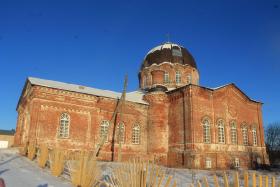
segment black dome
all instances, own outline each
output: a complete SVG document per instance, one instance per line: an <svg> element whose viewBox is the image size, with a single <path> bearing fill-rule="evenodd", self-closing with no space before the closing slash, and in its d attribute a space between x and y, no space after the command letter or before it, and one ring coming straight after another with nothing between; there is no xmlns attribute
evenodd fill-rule
<svg viewBox="0 0 280 187"><path fill-rule="evenodd" d="M148 67L152 65L153 64L160 64L166 62L183 64L184 65L189 65L195 68L197 68L196 63L194 59L190 53L189 54L188 50L181 46L176 44L167 42L152 49L146 55L141 67L141 70L146 67Z"/></svg>

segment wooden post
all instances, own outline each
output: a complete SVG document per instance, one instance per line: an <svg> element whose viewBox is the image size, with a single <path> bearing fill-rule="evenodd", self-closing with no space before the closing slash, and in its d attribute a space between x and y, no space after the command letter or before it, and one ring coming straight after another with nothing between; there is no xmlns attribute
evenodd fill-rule
<svg viewBox="0 0 280 187"><path fill-rule="evenodd" d="M249 180L247 179L249 179L247 170L245 173L244 171L244 187L249 187Z"/></svg>
<svg viewBox="0 0 280 187"><path fill-rule="evenodd" d="M204 175L203 179L205 186L205 187L209 187L208 180L207 182L207 177L205 176Z"/></svg>
<svg viewBox="0 0 280 187"><path fill-rule="evenodd" d="M268 176L265 176L265 187L268 187L269 185L269 181Z"/></svg>
<svg viewBox="0 0 280 187"><path fill-rule="evenodd" d="M198 179L197 183L197 187L202 187L200 181Z"/></svg>
<svg viewBox="0 0 280 187"><path fill-rule="evenodd" d="M262 182L263 184L262 179L262 175L259 175L259 187L262 187Z"/></svg>
<svg viewBox="0 0 280 187"><path fill-rule="evenodd" d="M124 86L122 96L121 105L120 114L120 118L119 119L121 124L122 117L123 111L123 109L125 104L126 90L127 86L127 82L128 78L126 74L125 79ZM119 143L118 152L118 162L121 162L122 158L122 141L120 140L121 134L121 132L124 137L124 133L123 135L124 131L123 133L119 124L119 131L118 138L119 142L117 143Z"/></svg>
<svg viewBox="0 0 280 187"><path fill-rule="evenodd" d="M229 187L228 178L226 173L224 172L223 176L224 180L224 187Z"/></svg>
<svg viewBox="0 0 280 187"><path fill-rule="evenodd" d="M239 176L238 172L235 172L234 177L234 187L239 187Z"/></svg>
<svg viewBox="0 0 280 187"><path fill-rule="evenodd" d="M169 176L165 185L164 186L164 187L168 187L171 181L172 177L173 176Z"/></svg>
<svg viewBox="0 0 280 187"><path fill-rule="evenodd" d="M214 175L214 183L215 187L219 187L219 184L218 179L216 175Z"/></svg>
<svg viewBox="0 0 280 187"><path fill-rule="evenodd" d="M256 173L254 171L252 174L252 187L256 187Z"/></svg>
<svg viewBox="0 0 280 187"><path fill-rule="evenodd" d="M275 187L275 178L276 177L272 176L272 180L271 187Z"/></svg>

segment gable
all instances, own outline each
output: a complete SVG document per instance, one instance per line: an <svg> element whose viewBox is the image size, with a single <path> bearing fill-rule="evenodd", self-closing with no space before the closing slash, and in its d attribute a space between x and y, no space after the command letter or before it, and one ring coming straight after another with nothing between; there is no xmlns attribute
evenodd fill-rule
<svg viewBox="0 0 280 187"><path fill-rule="evenodd" d="M230 84L228 84L224 86L219 87L214 90L215 91L226 89L229 89L234 92L245 100L247 100L251 102L264 104L262 102L258 101L252 99L247 95L239 88L233 83Z"/></svg>

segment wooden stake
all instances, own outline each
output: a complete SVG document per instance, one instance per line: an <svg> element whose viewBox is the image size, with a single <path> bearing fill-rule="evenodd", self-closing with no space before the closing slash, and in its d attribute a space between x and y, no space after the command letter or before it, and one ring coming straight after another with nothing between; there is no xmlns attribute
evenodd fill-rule
<svg viewBox="0 0 280 187"><path fill-rule="evenodd" d="M198 179L197 183L197 187L202 187L200 181Z"/></svg>
<svg viewBox="0 0 280 187"><path fill-rule="evenodd" d="M272 182L271 187L275 187L275 177L273 175L272 180Z"/></svg>
<svg viewBox="0 0 280 187"><path fill-rule="evenodd" d="M223 175L224 181L224 187L229 187L228 178L226 173L224 171Z"/></svg>
<svg viewBox="0 0 280 187"><path fill-rule="evenodd" d="M249 172L244 172L244 187L249 187L249 181L248 178L249 180L248 173Z"/></svg>
<svg viewBox="0 0 280 187"><path fill-rule="evenodd" d="M256 187L256 173L254 171L252 174L252 187Z"/></svg>
<svg viewBox="0 0 280 187"><path fill-rule="evenodd" d="M214 181L215 187L219 187L219 184L218 179L216 175L214 175Z"/></svg>
<svg viewBox="0 0 280 187"><path fill-rule="evenodd" d="M265 187L268 187L269 185L269 181L268 176L265 176Z"/></svg>
<svg viewBox="0 0 280 187"><path fill-rule="evenodd" d="M235 172L234 177L234 187L239 187L239 176L238 172Z"/></svg>
<svg viewBox="0 0 280 187"><path fill-rule="evenodd" d="M208 180L207 182L207 177L205 176L204 175L203 179L205 186L205 187L209 187Z"/></svg>
<svg viewBox="0 0 280 187"><path fill-rule="evenodd" d="M261 184L263 183L262 180L262 175L259 175L259 187L260 187L264 186Z"/></svg>

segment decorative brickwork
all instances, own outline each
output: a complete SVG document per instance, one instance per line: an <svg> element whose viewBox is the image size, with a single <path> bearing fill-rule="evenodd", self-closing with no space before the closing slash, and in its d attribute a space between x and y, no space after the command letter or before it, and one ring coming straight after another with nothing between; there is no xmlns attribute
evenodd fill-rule
<svg viewBox="0 0 280 187"><path fill-rule="evenodd" d="M252 100L233 84L229 84L215 89L199 86L199 76L194 59L189 55L180 58L180 48L173 43L171 48L166 45L154 49L148 54L154 58L149 58L149 63L143 64L139 74L140 91L127 94L127 100L124 107L121 122L118 113L115 121L111 121L112 117L117 105L120 94L81 86L31 78L27 80L17 107L18 117L15 138L15 145L22 146L32 142L38 145L44 143L51 147L58 146L68 149L75 150L83 149L94 150L104 134L108 131L108 139L101 149L98 159L110 161L116 160L118 152L117 139L118 124L122 123L122 157L124 161L132 157L140 157L154 160L160 164L171 167L176 167L206 169L225 169L232 168L237 165L242 168L253 168L258 164L269 164L264 141L264 134L261 108L263 103ZM180 83L176 82L176 72L180 72ZM166 62L167 57L175 61ZM152 59L157 59L156 63L152 63ZM165 59L165 52L169 53ZM163 51L158 53L158 48ZM158 59L163 59L160 64ZM180 64L181 60L187 61ZM175 55L174 59L169 55ZM152 55L156 51L157 55ZM163 57L158 57L160 53Z"/></svg>

